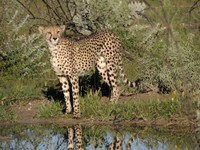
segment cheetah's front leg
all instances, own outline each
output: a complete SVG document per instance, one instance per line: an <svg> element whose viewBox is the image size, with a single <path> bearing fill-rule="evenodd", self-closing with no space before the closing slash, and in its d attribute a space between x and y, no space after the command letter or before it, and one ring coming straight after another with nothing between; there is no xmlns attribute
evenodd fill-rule
<svg viewBox="0 0 200 150"><path fill-rule="evenodd" d="M72 108L70 100L70 92L69 83L66 77L59 77L59 80L62 85L62 88L65 100L66 106L66 113L71 113L72 109Z"/></svg>
<svg viewBox="0 0 200 150"><path fill-rule="evenodd" d="M73 104L74 114L74 118L78 119L79 117L80 119L80 111L79 96L79 89L78 76L73 76L69 79L71 80L73 96Z"/></svg>

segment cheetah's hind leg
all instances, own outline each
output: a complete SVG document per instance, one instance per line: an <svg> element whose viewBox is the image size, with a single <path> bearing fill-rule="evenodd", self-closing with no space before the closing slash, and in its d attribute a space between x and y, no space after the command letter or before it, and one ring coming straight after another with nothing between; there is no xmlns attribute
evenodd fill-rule
<svg viewBox="0 0 200 150"><path fill-rule="evenodd" d="M110 101L113 102L119 101L118 100L120 96L120 90L117 80L117 67L114 62L110 62L107 64L109 79L111 84L112 90Z"/></svg>
<svg viewBox="0 0 200 150"><path fill-rule="evenodd" d="M109 86L110 86L110 82L108 76L107 68L105 59L103 58L105 57L100 56L97 62L97 68L99 72L99 73L103 79L107 84Z"/></svg>

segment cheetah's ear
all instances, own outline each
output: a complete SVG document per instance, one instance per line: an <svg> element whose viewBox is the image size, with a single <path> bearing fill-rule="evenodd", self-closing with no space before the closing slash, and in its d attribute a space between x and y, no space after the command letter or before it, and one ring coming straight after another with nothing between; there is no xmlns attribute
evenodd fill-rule
<svg viewBox="0 0 200 150"><path fill-rule="evenodd" d="M43 26L39 26L38 29L40 32L41 33L43 33L44 29L44 27Z"/></svg>
<svg viewBox="0 0 200 150"><path fill-rule="evenodd" d="M61 25L60 27L62 30L62 32L64 32L66 27L65 25Z"/></svg>

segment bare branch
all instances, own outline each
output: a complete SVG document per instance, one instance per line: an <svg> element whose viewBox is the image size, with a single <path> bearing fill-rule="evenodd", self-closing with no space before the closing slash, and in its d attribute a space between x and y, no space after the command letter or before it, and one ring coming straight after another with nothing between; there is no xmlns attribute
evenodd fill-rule
<svg viewBox="0 0 200 150"><path fill-rule="evenodd" d="M55 16L61 20L63 20L57 12L51 7L47 1L43 0L42 1L46 6L50 14L51 10ZM52 18L58 23L57 19L54 17Z"/></svg>
<svg viewBox="0 0 200 150"><path fill-rule="evenodd" d="M195 0L191 6L189 10L190 15L194 9L198 7L199 6L195 6L199 4L198 3L200 2L200 0Z"/></svg>
<svg viewBox="0 0 200 150"><path fill-rule="evenodd" d="M60 2L60 0L57 0L57 2L59 5L59 7L64 15L66 20L69 21L69 19L67 15Z"/></svg>
<svg viewBox="0 0 200 150"><path fill-rule="evenodd" d="M31 18L29 19L39 20L46 21L44 22L51 23L50 21L44 18L38 17L37 17L32 13L34 12L30 12L32 11L19 0L16 1L27 11L30 16L31 14Z"/></svg>
<svg viewBox="0 0 200 150"><path fill-rule="evenodd" d="M32 17L33 18L35 18L35 15L29 10L31 9L29 9L19 0L16 1L29 13Z"/></svg>
<svg viewBox="0 0 200 150"><path fill-rule="evenodd" d="M140 13L142 12L136 11L137 14L145 18L149 24L153 27L153 23L151 19L150 21L150 17L149 19L145 14Z"/></svg>

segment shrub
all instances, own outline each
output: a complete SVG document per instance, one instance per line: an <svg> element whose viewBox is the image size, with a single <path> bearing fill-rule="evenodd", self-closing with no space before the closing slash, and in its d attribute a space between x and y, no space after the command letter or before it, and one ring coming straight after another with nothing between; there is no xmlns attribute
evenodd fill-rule
<svg viewBox="0 0 200 150"><path fill-rule="evenodd" d="M143 56L139 58L140 65L138 69L141 70L140 75L145 81L151 84L157 85L161 92L169 92L173 90L176 90L180 92L193 92L198 93L200 85L199 78L200 68L198 67L200 63L199 59L200 53L197 49L199 48L194 46L193 47L194 43L193 38L195 37L194 34L186 35L187 36L180 39L176 46L173 42L168 45L159 39L153 41L156 43L149 43L145 44L145 46L141 46L144 50L139 53Z"/></svg>

